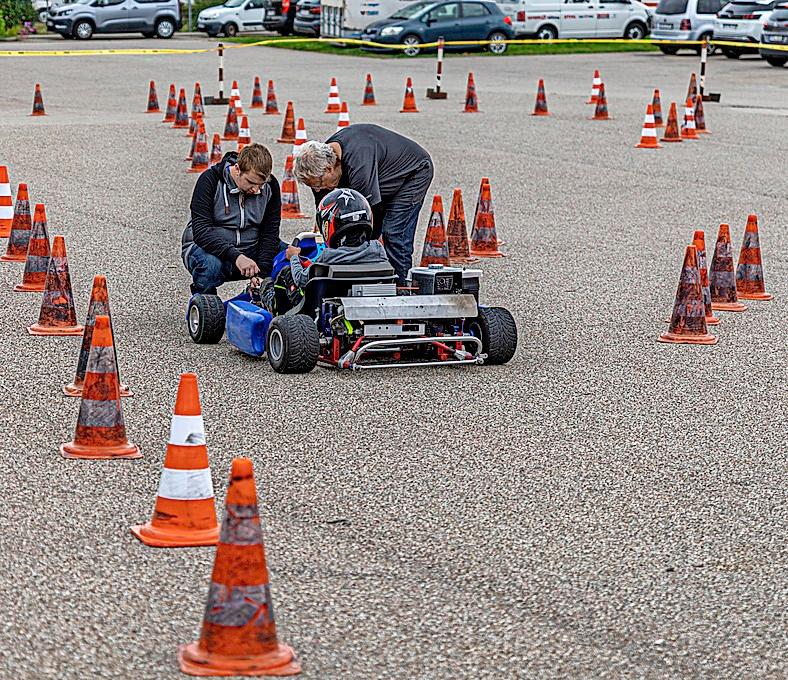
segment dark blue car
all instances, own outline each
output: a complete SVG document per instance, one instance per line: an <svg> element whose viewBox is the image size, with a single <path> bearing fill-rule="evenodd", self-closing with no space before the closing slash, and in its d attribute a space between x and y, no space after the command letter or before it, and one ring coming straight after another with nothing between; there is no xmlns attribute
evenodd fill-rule
<svg viewBox="0 0 788 680"><path fill-rule="evenodd" d="M402 44L407 46L403 51L408 56L417 56L421 50L420 44L436 42L441 35L447 42L456 41L490 40L489 51L495 54L503 54L507 48L506 41L514 37L510 18L502 13L496 3L489 0L470 0L437 2L433 1L416 2L401 8L391 17L371 23L362 32L361 39L378 43ZM473 46L449 47L445 49L469 50ZM372 50L377 48L364 48Z"/></svg>

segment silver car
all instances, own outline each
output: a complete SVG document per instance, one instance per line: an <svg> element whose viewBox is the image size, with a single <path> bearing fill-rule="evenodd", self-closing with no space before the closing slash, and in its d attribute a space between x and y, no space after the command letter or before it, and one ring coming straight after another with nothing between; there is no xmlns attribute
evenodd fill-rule
<svg viewBox="0 0 788 680"><path fill-rule="evenodd" d="M675 41L675 44L658 44L659 49L665 54L676 54L678 50L682 48L681 42L711 39L713 35L716 15L728 0L660 0L652 20L651 36L653 40L666 40ZM696 46L686 47L699 53L700 48ZM715 52L713 44L709 49L709 53Z"/></svg>
<svg viewBox="0 0 788 680"><path fill-rule="evenodd" d="M181 26L182 22L178 0L78 0L72 4L50 10L46 23L48 31L57 32L65 38L89 39L96 33L119 33L140 32L146 37L170 38Z"/></svg>

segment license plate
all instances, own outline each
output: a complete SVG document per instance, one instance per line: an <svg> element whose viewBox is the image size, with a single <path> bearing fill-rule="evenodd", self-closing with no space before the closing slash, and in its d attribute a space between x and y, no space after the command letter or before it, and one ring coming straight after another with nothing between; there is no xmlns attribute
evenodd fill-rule
<svg viewBox="0 0 788 680"><path fill-rule="evenodd" d="M672 29L673 25L669 23L662 22L657 24L658 28L667 30L668 29Z"/></svg>
<svg viewBox="0 0 788 680"><path fill-rule="evenodd" d="M788 36L781 36L775 35L773 36L769 36L769 41L771 42L788 43Z"/></svg>
<svg viewBox="0 0 788 680"><path fill-rule="evenodd" d="M722 26L723 28L732 29L738 28L736 24L728 23L723 23Z"/></svg>

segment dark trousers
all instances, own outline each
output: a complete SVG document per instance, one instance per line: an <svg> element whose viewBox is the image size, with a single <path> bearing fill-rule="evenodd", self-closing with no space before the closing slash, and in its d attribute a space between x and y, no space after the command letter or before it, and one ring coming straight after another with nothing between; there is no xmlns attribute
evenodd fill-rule
<svg viewBox="0 0 788 680"><path fill-rule="evenodd" d="M393 205L387 208L382 221L382 235L387 256L399 279L399 284L405 284L407 274L412 265L412 259L414 247L414 241L419 215L423 201L413 204Z"/></svg>
<svg viewBox="0 0 788 680"><path fill-rule="evenodd" d="M192 276L191 290L193 294L197 293L217 295L217 287L226 282L245 279L234 263L224 261L200 248L197 244L193 244L186 260L186 266Z"/></svg>

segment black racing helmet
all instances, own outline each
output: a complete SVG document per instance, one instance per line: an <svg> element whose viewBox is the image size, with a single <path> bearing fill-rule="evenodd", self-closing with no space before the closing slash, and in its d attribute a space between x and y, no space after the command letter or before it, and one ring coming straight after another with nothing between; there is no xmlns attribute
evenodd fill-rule
<svg viewBox="0 0 788 680"><path fill-rule="evenodd" d="M329 193L321 200L317 210L316 219L318 228L327 246L331 248L360 245L370 239L373 231L372 218L372 211L368 201L360 192L345 188L336 188Z"/></svg>

